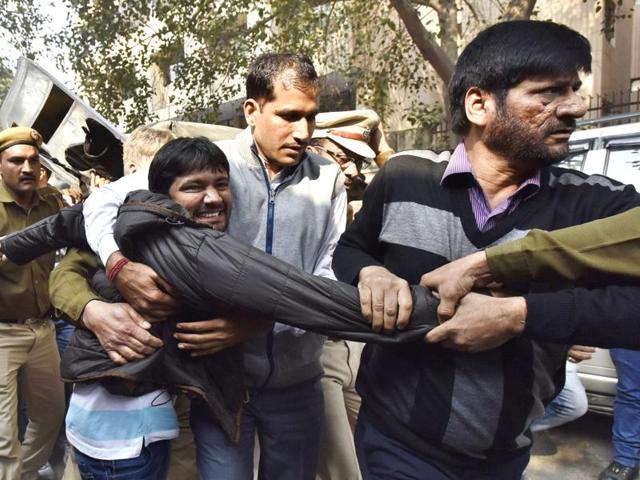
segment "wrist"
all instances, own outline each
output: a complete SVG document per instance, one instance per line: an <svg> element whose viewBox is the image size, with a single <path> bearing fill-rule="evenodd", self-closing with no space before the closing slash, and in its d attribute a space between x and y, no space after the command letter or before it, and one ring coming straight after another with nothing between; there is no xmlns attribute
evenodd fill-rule
<svg viewBox="0 0 640 480"><path fill-rule="evenodd" d="M110 282L114 282L116 278L120 272L130 261L125 257L123 256L114 263L106 270L107 274L107 278Z"/></svg>
<svg viewBox="0 0 640 480"><path fill-rule="evenodd" d="M469 265L467 267L467 273L473 280L475 286L485 286L493 281L485 250L477 252L468 256Z"/></svg>
<svg viewBox="0 0 640 480"><path fill-rule="evenodd" d="M525 331L528 310L526 300L524 297L519 296L517 297L511 297L505 298L509 303L508 311L509 311L508 317L511 321L511 325L512 331L515 336L521 335Z"/></svg>
<svg viewBox="0 0 640 480"><path fill-rule="evenodd" d="M118 250L109 255L108 259L105 265L105 270L109 271L109 269L113 267L113 265L123 258L125 258L123 254Z"/></svg>
<svg viewBox="0 0 640 480"><path fill-rule="evenodd" d="M78 323L85 328L89 330L93 331L93 319L94 317L92 313L93 309L99 307L98 303L102 301L98 299L93 299L88 302L84 307L80 316L78 320Z"/></svg>
<svg viewBox="0 0 640 480"><path fill-rule="evenodd" d="M371 265L362 268L359 273L359 280L362 281L368 277L372 275L386 274L390 272L384 267L376 265Z"/></svg>

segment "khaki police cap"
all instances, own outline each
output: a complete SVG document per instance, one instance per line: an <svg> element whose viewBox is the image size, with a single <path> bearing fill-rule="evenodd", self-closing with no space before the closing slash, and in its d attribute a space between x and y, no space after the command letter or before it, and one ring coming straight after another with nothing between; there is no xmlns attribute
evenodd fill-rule
<svg viewBox="0 0 640 480"><path fill-rule="evenodd" d="M372 110L352 110L354 111L332 112L319 113L316 118L316 129L311 138L329 138L342 147L365 158L375 158L375 153L369 144L371 140L372 133L378 126L380 122L379 116Z"/></svg>
<svg viewBox="0 0 640 480"><path fill-rule="evenodd" d="M24 144L33 146L39 149L42 144L43 140L42 136L35 130L28 127L17 126L8 128L0 132L0 152L1 152L15 145Z"/></svg>

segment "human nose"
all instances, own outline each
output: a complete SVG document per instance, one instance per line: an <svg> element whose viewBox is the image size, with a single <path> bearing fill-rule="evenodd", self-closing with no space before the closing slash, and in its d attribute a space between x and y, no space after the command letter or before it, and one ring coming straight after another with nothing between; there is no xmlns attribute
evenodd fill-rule
<svg viewBox="0 0 640 480"><path fill-rule="evenodd" d="M312 135L315 128L315 119L310 119L303 117L296 121L294 127L293 136L295 140L301 143L307 143L310 139Z"/></svg>
<svg viewBox="0 0 640 480"><path fill-rule="evenodd" d="M349 178L357 176L359 172L357 167L354 161L353 160L349 160L348 162L342 165L342 170L345 176L349 177Z"/></svg>
<svg viewBox="0 0 640 480"><path fill-rule="evenodd" d="M583 99L574 91L571 91L568 97L558 106L557 113L558 117L562 117L569 116L575 118L580 118L585 115L587 110L587 106Z"/></svg>
<svg viewBox="0 0 640 480"><path fill-rule="evenodd" d="M204 199L204 203L207 204L217 204L222 202L222 198L220 194L216 188L211 187L206 190Z"/></svg>
<svg viewBox="0 0 640 480"><path fill-rule="evenodd" d="M23 162L21 169L22 172L34 172L35 169L34 168L30 161L28 159Z"/></svg>

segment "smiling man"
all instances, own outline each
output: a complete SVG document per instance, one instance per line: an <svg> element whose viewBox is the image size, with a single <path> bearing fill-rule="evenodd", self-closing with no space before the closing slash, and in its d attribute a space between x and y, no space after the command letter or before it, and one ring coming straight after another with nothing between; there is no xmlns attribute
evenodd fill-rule
<svg viewBox="0 0 640 480"><path fill-rule="evenodd" d="M0 395L0 478L22 479L36 479L38 468L46 462L53 447L64 413L64 395L59 370L59 356L56 344L55 327L48 315L49 305L48 278L54 264L54 254L49 254L21 267L9 262L0 264ZM52 196L40 195L37 189L40 172L39 149L42 143L41 135L31 128L13 127L0 132L0 236L19 230L56 212L59 204ZM22 398L26 403L29 421L22 446L18 439L18 382Z"/></svg>
<svg viewBox="0 0 640 480"><path fill-rule="evenodd" d="M310 59L301 54L269 53L258 57L250 67L247 78L244 112L248 127L233 139L216 143L228 158L230 182L234 205L227 231L236 238L310 273L331 277L331 255L345 224L347 199L339 167L330 161L306 152L319 107L319 87L317 74ZM198 439L197 450L198 471L202 478L252 479L255 432L260 442L260 476L267 480L311 480L315 478L324 401L320 387L322 336L278 324L266 335L258 335L235 318L222 318L185 325L208 339L204 343L191 341L194 331L179 332L176 339L194 354L206 354L244 341L244 365L249 391L240 426L241 433L238 445L231 443L203 406L192 407L192 427ZM119 273L116 284L128 303L141 312L166 314L175 308L175 301L163 291L166 287L148 267L130 261ZM87 240L109 269L121 256L113 239L112 226L118 210L107 190L91 195L84 206ZM135 188L147 187L142 176Z"/></svg>
<svg viewBox="0 0 640 480"><path fill-rule="evenodd" d="M372 320L374 327L388 330L405 325L411 304L406 285L418 281L424 273L476 250L524 236L530 228L555 229L613 215L639 205L640 197L634 189L602 176L592 176L553 166L568 154L568 137L587 108L577 92L580 86L579 74L591 71L590 43L574 30L551 22L517 21L494 25L479 34L462 52L449 87L452 130L463 138L452 154L427 152L396 155L381 169L365 193L362 210L340 240L334 256L334 270L340 279L358 284L363 314ZM569 281L560 292L546 282L529 282L508 286L517 296L498 298L470 292L442 324L427 334L426 342L399 349L367 344L356 384L363 401L356 432L358 458L365 480L395 478L519 480L528 462L531 443L530 425L564 384L564 361L570 344L622 346L626 339L640 339L640 327L637 323L637 287L612 285L602 289L575 288Z"/></svg>

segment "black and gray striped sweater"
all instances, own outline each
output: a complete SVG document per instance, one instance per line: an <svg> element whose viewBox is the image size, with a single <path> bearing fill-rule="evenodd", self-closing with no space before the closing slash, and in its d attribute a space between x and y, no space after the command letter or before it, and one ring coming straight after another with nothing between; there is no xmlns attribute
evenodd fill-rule
<svg viewBox="0 0 640 480"><path fill-rule="evenodd" d="M480 353L461 353L435 345L419 343L399 347L369 345L365 348L357 383L367 415L379 429L424 456L458 464L499 461L520 453L531 445L530 422L542 414L544 407L563 386L566 350L570 344L630 347L640 348L640 287L635 285L608 285L602 288L562 285L552 293L550 284L509 285L526 296L528 311L525 333L496 349ZM590 175L553 166L542 171L541 190L486 232L478 231L467 192L471 176L455 176L440 184L447 163L430 152L414 153L395 156L378 174L365 194L363 208L341 239L334 255L333 269L340 280L355 283L361 268L368 265L382 265L411 284L418 283L423 273L477 250L524 236L532 228L552 230L610 216L640 205L640 196L633 187L620 184L604 176Z"/></svg>

